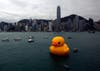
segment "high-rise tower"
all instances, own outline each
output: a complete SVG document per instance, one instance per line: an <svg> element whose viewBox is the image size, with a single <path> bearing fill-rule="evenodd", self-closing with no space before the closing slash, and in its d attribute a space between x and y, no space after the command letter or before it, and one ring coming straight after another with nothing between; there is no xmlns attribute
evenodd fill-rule
<svg viewBox="0 0 100 71"><path fill-rule="evenodd" d="M60 6L58 6L57 9L57 19L56 28L56 32L59 32L60 30L60 26L61 22L60 18L61 20L61 13Z"/></svg>

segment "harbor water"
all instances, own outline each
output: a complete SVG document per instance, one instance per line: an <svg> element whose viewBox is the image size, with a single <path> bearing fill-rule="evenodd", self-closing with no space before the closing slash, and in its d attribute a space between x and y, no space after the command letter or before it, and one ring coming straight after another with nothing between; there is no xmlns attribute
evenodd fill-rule
<svg viewBox="0 0 100 71"><path fill-rule="evenodd" d="M74 71L100 71L100 32L93 33L83 32L62 32L58 33L54 32L1 32L0 35L0 71L69 71L67 70ZM67 43L71 50L70 55L66 57L59 57L51 55L49 51L49 46L50 48L52 38L57 35L60 35L64 37L65 38L65 42ZM30 36L34 36L33 37L34 42L29 43L28 41L28 37ZM76 53L73 52L74 48L78 48L78 52ZM17 40L13 40L17 38L20 38L20 40L16 41ZM68 39L68 37L71 37L71 39ZM9 41L4 40L5 38ZM66 67L67 65L68 67L68 68Z"/></svg>

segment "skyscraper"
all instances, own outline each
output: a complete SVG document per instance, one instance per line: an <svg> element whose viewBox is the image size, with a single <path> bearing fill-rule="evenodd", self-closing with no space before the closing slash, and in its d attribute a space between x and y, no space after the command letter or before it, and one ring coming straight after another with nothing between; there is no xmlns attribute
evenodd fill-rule
<svg viewBox="0 0 100 71"><path fill-rule="evenodd" d="M79 16L75 16L74 21L73 19L73 24L74 26L73 31L78 31L79 27Z"/></svg>
<svg viewBox="0 0 100 71"><path fill-rule="evenodd" d="M4 25L4 32L7 32L8 26L6 25Z"/></svg>
<svg viewBox="0 0 100 71"><path fill-rule="evenodd" d="M29 29L28 25L25 25L25 31L28 32L29 30Z"/></svg>
<svg viewBox="0 0 100 71"><path fill-rule="evenodd" d="M83 25L85 24L85 20L79 20L79 29L80 33L82 31L84 31L84 26Z"/></svg>
<svg viewBox="0 0 100 71"><path fill-rule="evenodd" d="M58 6L57 9L57 19L56 28L56 32L59 32L60 30L61 19L60 21L61 15L60 6Z"/></svg>
<svg viewBox="0 0 100 71"><path fill-rule="evenodd" d="M51 33L52 29L52 22L49 22L49 30Z"/></svg>
<svg viewBox="0 0 100 71"><path fill-rule="evenodd" d="M32 25L32 31L37 31L37 20L33 20Z"/></svg>

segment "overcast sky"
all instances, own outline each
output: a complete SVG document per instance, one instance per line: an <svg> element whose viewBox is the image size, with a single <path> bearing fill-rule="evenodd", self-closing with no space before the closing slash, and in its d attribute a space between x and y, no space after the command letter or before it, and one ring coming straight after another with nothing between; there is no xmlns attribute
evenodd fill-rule
<svg viewBox="0 0 100 71"><path fill-rule="evenodd" d="M55 19L56 17L56 9L59 4L61 8L61 13L62 17L67 16L73 14L77 14L82 16L86 18L89 18L90 17L94 19L95 20L99 20L100 18L100 0L0 0L0 20L13 21L18 21L19 19L26 18L30 18L37 19L35 18L48 19Z"/></svg>

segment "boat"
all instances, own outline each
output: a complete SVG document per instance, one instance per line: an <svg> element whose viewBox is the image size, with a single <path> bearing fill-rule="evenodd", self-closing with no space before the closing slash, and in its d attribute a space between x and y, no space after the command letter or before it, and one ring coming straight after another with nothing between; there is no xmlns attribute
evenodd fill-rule
<svg viewBox="0 0 100 71"><path fill-rule="evenodd" d="M16 41L20 41L22 39L19 37L13 39Z"/></svg>
<svg viewBox="0 0 100 71"><path fill-rule="evenodd" d="M30 42L34 42L33 37L31 36L29 36L28 40L29 44Z"/></svg>
<svg viewBox="0 0 100 71"><path fill-rule="evenodd" d="M8 37L1 40L4 42L9 42L9 38Z"/></svg>
<svg viewBox="0 0 100 71"><path fill-rule="evenodd" d="M33 39L28 39L28 42L34 42Z"/></svg>

